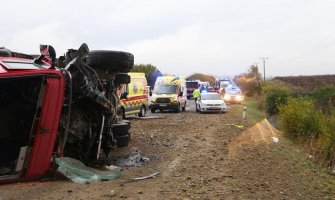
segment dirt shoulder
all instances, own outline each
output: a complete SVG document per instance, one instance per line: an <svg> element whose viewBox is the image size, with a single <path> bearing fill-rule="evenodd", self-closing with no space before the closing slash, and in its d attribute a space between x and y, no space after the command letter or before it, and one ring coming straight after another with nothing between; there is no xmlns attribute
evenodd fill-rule
<svg viewBox="0 0 335 200"><path fill-rule="evenodd" d="M264 121L252 127L247 120L242 120L241 115L234 112L228 112L224 114L200 114L188 109L188 112L176 113L157 113L158 119L130 119L132 124L132 140L129 146L118 150L110 155L111 159L120 156L139 154L150 159L150 162L144 162L137 166L123 167L124 176L117 180L78 185L64 179L59 179L53 182L36 182L32 183L5 185L0 187L0 199L334 199L335 184L334 177L324 172L315 165L311 158L300 151L298 147L279 135L275 130L270 130ZM156 178L129 182L129 178L149 175L156 172L161 172ZM279 137L279 143L273 142L272 137ZM237 109L238 106L234 106L230 109ZM243 128L234 125L243 125Z"/></svg>

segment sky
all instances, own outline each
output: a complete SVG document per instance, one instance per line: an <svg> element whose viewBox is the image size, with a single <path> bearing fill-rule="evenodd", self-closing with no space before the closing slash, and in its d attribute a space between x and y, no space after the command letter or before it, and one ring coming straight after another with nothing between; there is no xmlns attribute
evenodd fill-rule
<svg viewBox="0 0 335 200"><path fill-rule="evenodd" d="M125 51L134 54L136 64L151 64L157 67L162 73L186 76L196 73L202 73L217 76L234 76L248 71L249 66L257 64L262 74L264 69L262 58L266 58L265 63L265 77L309 75L335 74L335 0L189 0L97 0L93 1L83 0L12 0L1 3L1 18L0 45L17 52L39 54L39 44L51 44L56 50L57 56L62 55L69 49L77 49L83 43L87 43L91 51L99 49Z"/></svg>

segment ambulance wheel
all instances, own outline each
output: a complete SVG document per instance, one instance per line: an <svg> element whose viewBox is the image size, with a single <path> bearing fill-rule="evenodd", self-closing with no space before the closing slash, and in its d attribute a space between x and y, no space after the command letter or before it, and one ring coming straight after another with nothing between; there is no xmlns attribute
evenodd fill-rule
<svg viewBox="0 0 335 200"><path fill-rule="evenodd" d="M119 51L103 50L93 50L88 53L86 61L87 65L88 65L93 68L98 69L103 69L120 72L128 72L133 68L134 64L134 58L133 54L126 52Z"/></svg>
<svg viewBox="0 0 335 200"><path fill-rule="evenodd" d="M145 117L146 113L146 109L144 105L142 105L142 106L139 113L138 114L139 117Z"/></svg>
<svg viewBox="0 0 335 200"><path fill-rule="evenodd" d="M183 107L182 106L182 111L186 111L186 101Z"/></svg>
<svg viewBox="0 0 335 200"><path fill-rule="evenodd" d="M151 109L151 113L155 113L156 109L152 108Z"/></svg>

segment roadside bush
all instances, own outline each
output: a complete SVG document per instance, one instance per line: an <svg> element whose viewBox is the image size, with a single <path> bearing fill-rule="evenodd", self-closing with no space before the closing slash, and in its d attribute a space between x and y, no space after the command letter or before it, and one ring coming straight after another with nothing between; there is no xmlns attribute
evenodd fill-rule
<svg viewBox="0 0 335 200"><path fill-rule="evenodd" d="M322 135L321 133L318 143L320 150L321 160L323 160L325 165L328 166L334 166L335 164L335 136L334 132L335 128L335 115L331 115L333 116L329 116L325 117L324 122L325 130Z"/></svg>
<svg viewBox="0 0 335 200"><path fill-rule="evenodd" d="M309 152L318 158L321 163L326 166L335 166L335 136L334 132L335 128L335 115L326 114L319 110L315 109L313 100L299 99L289 99L286 105L279 106L279 113L280 129L284 132L286 136L295 141L303 142Z"/></svg>
<svg viewBox="0 0 335 200"><path fill-rule="evenodd" d="M313 96L315 100L315 107L320 110L324 113L329 114L334 114L335 112L334 107L335 109L335 87L333 86L330 86L322 88L316 90L313 95Z"/></svg>
<svg viewBox="0 0 335 200"><path fill-rule="evenodd" d="M324 118L322 114L318 111L314 109L313 103L311 100L301 99L289 99L287 104L283 104L279 106L279 117L281 128L287 135L289 137L293 139L312 139L318 138L319 134L324 132L323 127L323 122Z"/></svg>
<svg viewBox="0 0 335 200"><path fill-rule="evenodd" d="M266 113L271 116L276 115L279 113L279 106L281 105L285 105L287 102L289 97L290 97L290 91L284 88L275 87L271 87L265 91L265 105Z"/></svg>

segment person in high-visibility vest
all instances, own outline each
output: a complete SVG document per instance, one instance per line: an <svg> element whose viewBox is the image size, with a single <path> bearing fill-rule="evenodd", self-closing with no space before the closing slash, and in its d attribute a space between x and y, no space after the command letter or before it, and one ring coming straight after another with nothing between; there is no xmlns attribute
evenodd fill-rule
<svg viewBox="0 0 335 200"><path fill-rule="evenodd" d="M200 96L200 92L198 88L194 90L193 93L193 97L195 101L195 104L197 100Z"/></svg>

